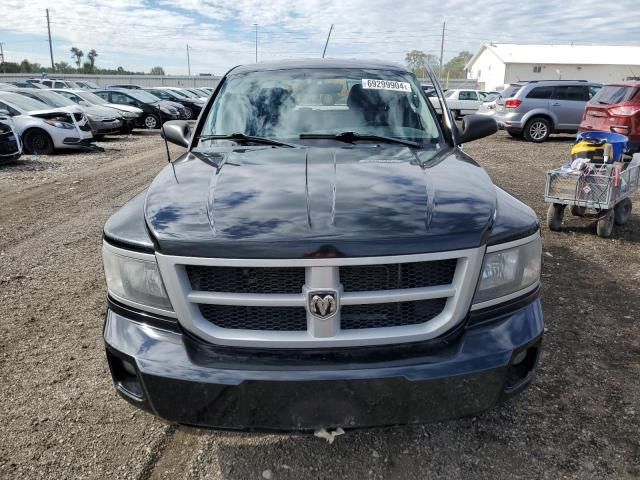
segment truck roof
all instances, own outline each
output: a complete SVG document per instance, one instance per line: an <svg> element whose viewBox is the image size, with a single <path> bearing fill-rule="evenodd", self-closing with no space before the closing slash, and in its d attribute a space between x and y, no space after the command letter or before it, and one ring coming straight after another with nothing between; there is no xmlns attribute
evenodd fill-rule
<svg viewBox="0 0 640 480"><path fill-rule="evenodd" d="M296 69L310 68L321 69L344 68L381 69L395 71L408 72L407 68L401 65L389 62L369 61L346 59L303 59L301 60L288 60L269 62L254 64L240 65L232 69L229 73L245 73L257 71Z"/></svg>

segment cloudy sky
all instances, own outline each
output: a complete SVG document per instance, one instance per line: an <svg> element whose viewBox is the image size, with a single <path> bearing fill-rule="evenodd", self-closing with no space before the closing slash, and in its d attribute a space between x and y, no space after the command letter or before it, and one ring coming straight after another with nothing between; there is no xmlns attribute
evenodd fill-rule
<svg viewBox="0 0 640 480"><path fill-rule="evenodd" d="M640 44L640 11L637 0L620 0L606 3L601 0L539 0L533 1L475 0L208 0L0 0L0 40L4 45L5 61L20 61L25 58L49 65L45 9L50 8L54 60L71 62L69 50L74 45L86 52L94 47L98 53L97 64L102 67L147 71L156 64L162 66L168 74L186 74L186 44L191 46L191 72L221 74L234 65L255 62L255 23L258 31L258 61L320 56L331 24L336 24L327 52L328 57L375 58L403 62L405 52L416 48L439 56L442 22L446 21L444 55L445 61L463 50L475 51L483 42L613 44Z"/></svg>

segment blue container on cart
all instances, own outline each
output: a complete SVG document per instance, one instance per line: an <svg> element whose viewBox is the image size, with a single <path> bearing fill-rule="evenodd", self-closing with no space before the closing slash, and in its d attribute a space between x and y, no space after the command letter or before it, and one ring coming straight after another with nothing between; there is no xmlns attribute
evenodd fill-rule
<svg viewBox="0 0 640 480"><path fill-rule="evenodd" d="M592 131L579 133L576 138L576 143L582 140L594 139L595 140L603 140L612 145L613 153L613 161L622 161L622 154L629 152L628 141L628 137L614 132Z"/></svg>

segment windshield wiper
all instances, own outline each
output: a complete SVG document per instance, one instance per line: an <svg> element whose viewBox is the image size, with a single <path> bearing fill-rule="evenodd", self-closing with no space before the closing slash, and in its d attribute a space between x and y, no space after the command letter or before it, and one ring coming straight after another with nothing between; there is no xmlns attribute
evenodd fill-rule
<svg viewBox="0 0 640 480"><path fill-rule="evenodd" d="M232 134L212 135L202 135L197 137L198 140L230 140L238 142L247 142L292 148L297 147L294 145L263 137L246 135L242 133L230 133Z"/></svg>
<svg viewBox="0 0 640 480"><path fill-rule="evenodd" d="M311 133L307 134L300 134L299 139L333 139L350 143L357 140L366 140L379 141L387 143L399 144L415 148L420 148L421 146L419 143L407 140L397 138L378 135L362 134L351 131L348 131L335 134L315 134Z"/></svg>

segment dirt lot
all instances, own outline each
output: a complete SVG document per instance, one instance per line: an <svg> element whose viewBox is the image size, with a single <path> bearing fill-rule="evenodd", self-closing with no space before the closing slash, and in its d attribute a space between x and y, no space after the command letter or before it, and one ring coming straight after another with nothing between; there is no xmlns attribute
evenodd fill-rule
<svg viewBox="0 0 640 480"><path fill-rule="evenodd" d="M106 300L100 258L100 230L107 217L130 197L145 187L165 164L164 147L156 134L139 134L103 143L104 153L58 155L46 158L24 157L18 165L0 167L0 478L188 478L226 479L373 478L496 478L640 478L640 291L640 217L638 213L608 241L595 237L593 225L574 221L561 233L544 232L543 300L547 326L543 356L536 383L514 401L498 406L482 416L439 424L348 433L332 445L314 437L261 435L211 432L169 425L128 405L116 395L107 372L101 335ZM572 139L566 136L538 146L517 141L502 134L470 144L466 150L485 166L496 182L529 203L543 219L547 208L542 199L545 170L565 159Z"/></svg>

